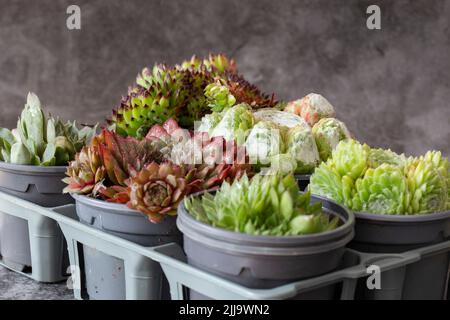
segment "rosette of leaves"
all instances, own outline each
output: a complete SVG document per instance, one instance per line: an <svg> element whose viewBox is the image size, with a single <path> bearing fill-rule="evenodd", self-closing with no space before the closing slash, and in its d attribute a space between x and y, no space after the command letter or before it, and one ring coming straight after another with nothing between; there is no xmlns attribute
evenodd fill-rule
<svg viewBox="0 0 450 320"><path fill-rule="evenodd" d="M328 161L327 163L321 163L315 170L313 175L311 176L310 181L308 188L313 194L319 195L333 200L339 203L343 204L345 203L343 191L342 178L333 166L332 162Z"/></svg>
<svg viewBox="0 0 450 320"><path fill-rule="evenodd" d="M312 134L311 129L300 125L291 128L286 134L287 144L287 152L296 160L297 164L295 172L299 174L304 174L311 173L320 162L320 158L317 146L314 138Z"/></svg>
<svg viewBox="0 0 450 320"><path fill-rule="evenodd" d="M233 167L229 165L223 164L215 166L203 164L198 166L190 165L176 165L170 162L160 164L152 163L148 165L140 171L135 173L128 181L129 189L129 200L127 204L130 208L138 210L148 216L150 221L156 223L162 221L166 215L175 215L177 206L184 196L199 191L213 188L220 185L223 181L232 181L241 176L242 172L233 171Z"/></svg>
<svg viewBox="0 0 450 320"><path fill-rule="evenodd" d="M316 142L319 152L322 161L326 161L331 155L334 148L338 145L340 141L346 139L351 138L350 133L344 123L334 118L324 118L320 120L313 126L312 131L315 138Z"/></svg>
<svg viewBox="0 0 450 320"><path fill-rule="evenodd" d="M404 154L398 154L394 152L389 149L382 149L380 148L376 149L372 149L368 146L364 144L364 148L368 151L368 167L375 168L384 163L402 167L406 164L406 158Z"/></svg>
<svg viewBox="0 0 450 320"><path fill-rule="evenodd" d="M0 160L16 164L26 165L49 166L61 166L66 165L85 144L89 143L96 131L96 126L93 127L85 126L81 129L77 127L76 122L64 122L58 118L50 117L46 117L41 108L41 104L39 98L33 93L28 93L27 102L17 122L17 128L10 131L5 128L0 129Z"/></svg>
<svg viewBox="0 0 450 320"><path fill-rule="evenodd" d="M219 80L206 86L205 90L205 94L207 101L208 105L213 112L220 112L231 107L236 104L236 99L230 92L229 88L225 85Z"/></svg>
<svg viewBox="0 0 450 320"><path fill-rule="evenodd" d="M440 152L429 152L424 156L414 159L410 159L408 164L405 168L406 175L410 197L410 201L407 210L408 213L417 213L421 214L428 213L446 211L448 202L448 161L441 156Z"/></svg>
<svg viewBox="0 0 450 320"><path fill-rule="evenodd" d="M323 232L337 227L339 221L338 217L333 218L322 213L321 202L310 204L310 193L300 193L296 182L292 175L283 176L279 175L262 176L257 174L251 180L244 176L240 180L236 180L231 184L225 182L215 194L207 193L196 197L186 198L185 207L192 216L198 220L216 227L238 232L254 235L279 236L291 236Z"/></svg>
<svg viewBox="0 0 450 320"><path fill-rule="evenodd" d="M363 178L358 179L355 184L356 193L353 198L352 210L361 211L378 214L404 214L409 204L410 198L408 191L408 182L400 168L387 164L383 164L374 169L370 167L366 172Z"/></svg>
<svg viewBox="0 0 450 320"><path fill-rule="evenodd" d="M83 149L69 165L66 173L67 177L63 180L68 186L64 189L64 193L72 193L88 195L95 197L103 196L103 198L108 199L113 198L119 189L113 186L127 187L126 181L133 173L142 169L147 163L154 162L162 162L166 160L168 150L164 149L164 143L160 140L138 140L132 137L125 138L109 130L103 129L101 133L93 138L91 144Z"/></svg>
<svg viewBox="0 0 450 320"><path fill-rule="evenodd" d="M332 153L332 161L337 172L342 176L347 176L355 180L364 174L367 167L368 155L367 149L357 141L352 139L348 139L340 142Z"/></svg>

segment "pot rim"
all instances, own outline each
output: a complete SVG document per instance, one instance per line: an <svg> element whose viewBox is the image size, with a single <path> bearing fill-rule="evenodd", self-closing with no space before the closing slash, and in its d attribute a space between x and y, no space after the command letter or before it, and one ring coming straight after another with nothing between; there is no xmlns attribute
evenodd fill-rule
<svg viewBox="0 0 450 320"><path fill-rule="evenodd" d="M46 166L26 165L9 163L4 161L0 161L0 171L6 171L14 173L18 172L22 173L26 172L32 174L48 174L55 173L59 174L61 173L65 173L67 169L67 165L63 166Z"/></svg>
<svg viewBox="0 0 450 320"><path fill-rule="evenodd" d="M194 230L202 235L215 240L219 240L231 243L254 245L267 245L272 247L277 246L298 246L314 244L317 245L323 242L346 238L350 232L353 236L355 218L352 212L345 207L331 200L311 194L311 198L323 202L327 202L339 207L347 216L338 213L330 209L325 210L339 216L344 223L335 229L319 233L295 236L271 236L251 235L240 232L232 231L210 225L196 220L186 209L183 201L181 201L178 207L178 215L177 224L180 230L185 234L185 228ZM208 192L207 190L188 196L193 197Z"/></svg>
<svg viewBox="0 0 450 320"><path fill-rule="evenodd" d="M437 212L426 214L399 215L379 214L364 212L353 212L357 220L361 220L378 222L395 223L410 223L427 222L431 222L440 220L449 219L450 217L450 210L448 211Z"/></svg>
<svg viewBox="0 0 450 320"><path fill-rule="evenodd" d="M113 211L116 215L117 213L124 214L133 214L138 213L145 216L146 215L137 210L128 208L125 204L108 202L104 200L96 199L89 197L85 195L81 195L73 193L69 193L75 200L75 201L94 207L101 207L102 209L106 209L109 211Z"/></svg>
<svg viewBox="0 0 450 320"><path fill-rule="evenodd" d="M294 177L297 180L310 180L310 178L312 174L295 174Z"/></svg>

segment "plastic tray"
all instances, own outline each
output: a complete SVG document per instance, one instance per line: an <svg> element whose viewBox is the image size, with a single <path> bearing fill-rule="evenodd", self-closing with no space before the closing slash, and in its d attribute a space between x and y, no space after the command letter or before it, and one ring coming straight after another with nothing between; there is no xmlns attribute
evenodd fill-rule
<svg viewBox="0 0 450 320"><path fill-rule="evenodd" d="M126 299L153 299L158 296L161 285L160 279L156 279L147 271L153 269L148 267L154 264L160 264L169 282L172 299L176 300L186 298L184 287L188 288L214 299L288 299L303 293L315 290L322 287L338 284L340 288L337 293L337 298L346 300L354 299L357 281L368 276L367 267L371 265L376 265L384 272L405 267L422 259L446 252L450 252L450 241L443 242L438 244L397 254L367 254L348 249L345 256L346 264L342 269L317 277L292 283L271 289L250 289L200 270L187 264L183 250L176 244L169 244L148 248L103 232L81 223L74 219L75 205L68 205L50 209L39 206L12 196L0 193L0 207L9 214L24 216L24 211L29 215L39 215L57 221L66 237L71 265L73 271L72 278L74 285L74 294L77 299L83 299L83 287L82 256L79 251L80 245L86 245L94 248L106 254L123 259L125 268L125 279Z"/></svg>

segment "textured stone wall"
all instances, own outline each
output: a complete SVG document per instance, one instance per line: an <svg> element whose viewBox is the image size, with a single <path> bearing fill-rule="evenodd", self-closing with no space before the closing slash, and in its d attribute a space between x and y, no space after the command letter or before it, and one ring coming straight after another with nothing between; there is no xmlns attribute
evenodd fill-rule
<svg viewBox="0 0 450 320"><path fill-rule="evenodd" d="M0 0L0 126L14 126L28 91L36 92L49 111L64 117L90 123L102 120L118 102L141 68L159 61L175 63L194 54L204 55L210 52L223 52L235 58L241 72L268 92L275 92L280 99L294 99L311 92L323 93L334 105L340 117L361 141L410 153L419 153L429 149L440 149L450 155L450 0L385 1L345 0L280 0L165 0L136 0L56 1ZM78 4L82 11L82 30L70 32L66 27L66 9L69 4ZM382 8L382 30L372 31L366 28L366 7L376 3Z"/></svg>

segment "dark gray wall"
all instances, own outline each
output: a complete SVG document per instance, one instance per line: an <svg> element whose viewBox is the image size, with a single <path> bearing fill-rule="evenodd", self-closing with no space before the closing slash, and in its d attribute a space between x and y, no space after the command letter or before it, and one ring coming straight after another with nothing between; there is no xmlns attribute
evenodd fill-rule
<svg viewBox="0 0 450 320"><path fill-rule="evenodd" d="M330 100L356 137L371 144L416 154L431 149L440 149L450 155L450 0L343 1L259 0L250 1L200 0L133 1L105 0L88 1L20 0L14 1L0 0L0 126L13 126L29 90L36 92L51 113L89 123L102 120L117 103L142 67L157 62L175 63L194 54L203 55L209 52L223 52L236 58L241 72L268 92L274 91L281 99L294 99L311 92L321 93ZM82 11L82 30L70 32L66 27L66 9L69 4L79 4ZM371 31L366 28L366 9L369 4L379 4L382 10L382 31Z"/></svg>

